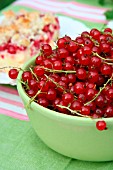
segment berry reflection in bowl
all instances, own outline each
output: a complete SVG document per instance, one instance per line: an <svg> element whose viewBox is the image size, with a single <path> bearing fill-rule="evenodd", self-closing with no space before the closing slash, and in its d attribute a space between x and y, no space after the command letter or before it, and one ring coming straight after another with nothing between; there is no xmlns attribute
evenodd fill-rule
<svg viewBox="0 0 113 170"><path fill-rule="evenodd" d="M55 151L72 158L89 161L109 161L113 160L113 153L112 151L113 147L112 142L113 144L113 106L112 99L113 101L112 68L112 49L113 45L111 40L113 39L111 29L108 28L101 32L97 29L93 29L89 32L84 32L74 40L67 36L60 38L57 42L57 48L53 51L50 45L44 44L41 49L41 53L27 62L19 72L17 86L19 94L22 99L31 122L33 127L38 135L42 140L46 144ZM12 69L9 73L9 77L16 78L18 72L17 72Z"/></svg>

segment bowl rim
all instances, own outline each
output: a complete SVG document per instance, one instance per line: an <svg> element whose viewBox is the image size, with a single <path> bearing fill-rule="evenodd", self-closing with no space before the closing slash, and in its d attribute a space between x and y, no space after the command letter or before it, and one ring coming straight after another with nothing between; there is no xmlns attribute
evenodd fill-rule
<svg viewBox="0 0 113 170"><path fill-rule="evenodd" d="M98 118L94 119L86 117L73 116L65 114L49 109L42 106L35 102L32 102L31 104L32 108L33 106L35 107L39 106L37 107L41 109L46 109L44 110L48 111L48 115L45 116L50 116L48 117L52 116L63 119L72 120L74 121L75 120L86 123L90 123L100 121L98 120L103 120L110 123L112 122L113 124L113 118L109 117L111 118ZM29 64L30 66L32 62L33 64L35 60L38 55L38 54L36 55L30 59L25 63L24 64L22 67L22 69L20 69L17 79L17 89L19 93L20 96L22 94L27 101L29 102L30 98L25 92L20 81L21 80L21 76L23 72L24 69L28 68ZM42 114L46 115L43 113L42 113Z"/></svg>

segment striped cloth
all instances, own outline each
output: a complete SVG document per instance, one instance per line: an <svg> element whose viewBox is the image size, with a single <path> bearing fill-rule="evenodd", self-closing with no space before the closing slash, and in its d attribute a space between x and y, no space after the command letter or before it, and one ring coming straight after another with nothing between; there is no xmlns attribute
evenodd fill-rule
<svg viewBox="0 0 113 170"><path fill-rule="evenodd" d="M104 8L97 6L99 7L83 4L82 4L76 1L66 1L48 0L21 0L17 1L11 6L5 9L5 10L10 9L17 11L18 10L21 8L24 8L28 10L34 9L44 11L49 11L58 14L63 15L74 18L75 20L79 20L85 22L90 27L94 25L98 27L100 23L100 27L101 26L105 23L107 23L107 22L104 15L102 14L109 8ZM4 114L8 116L10 116L14 118L27 121L29 120L27 116L26 112L24 108L21 100L16 89L0 85L0 114Z"/></svg>
<svg viewBox="0 0 113 170"><path fill-rule="evenodd" d="M28 121L29 120L25 110L21 99L18 94L17 90L9 87L1 86L0 87L0 113L2 114L6 114L4 115L10 116L14 118L21 119L19 120L24 120Z"/></svg>

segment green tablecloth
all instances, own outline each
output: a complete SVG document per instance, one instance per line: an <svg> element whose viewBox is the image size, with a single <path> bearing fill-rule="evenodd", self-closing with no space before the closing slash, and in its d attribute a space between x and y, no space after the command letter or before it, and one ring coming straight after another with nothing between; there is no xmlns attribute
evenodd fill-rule
<svg viewBox="0 0 113 170"><path fill-rule="evenodd" d="M35 133L30 124L30 122L27 122L18 120L2 115L0 115L0 170L113 170L113 162L105 162L99 163L87 162L71 159L61 155L53 151L46 146L39 138Z"/></svg>
<svg viewBox="0 0 113 170"><path fill-rule="evenodd" d="M34 131L29 121L24 121L15 119L11 117L6 116L1 113L0 116L0 170L113 170L113 162L104 162L100 163L86 162L78 160L74 160L72 159L59 154L47 147L39 138ZM102 27L102 23L95 23L87 21L82 20L82 22L86 24L89 28L94 27L100 28ZM21 8L25 8L23 6L19 5L10 6L3 10L14 9L12 10L17 11ZM97 1L88 1L78 0L78 2L86 2L89 4L93 4L97 6ZM31 8L27 8L28 10L32 10ZM76 18L76 20L80 20L82 19Z"/></svg>

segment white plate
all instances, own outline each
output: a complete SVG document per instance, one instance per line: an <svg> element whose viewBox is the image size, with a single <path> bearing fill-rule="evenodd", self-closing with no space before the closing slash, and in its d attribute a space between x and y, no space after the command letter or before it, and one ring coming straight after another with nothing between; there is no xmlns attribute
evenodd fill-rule
<svg viewBox="0 0 113 170"><path fill-rule="evenodd" d="M84 31L88 31L91 30L87 27L81 22L77 21L74 19L68 18L70 17L62 16L58 16L59 21L60 25L60 37L62 37L66 35L70 36L73 40L74 39L82 32ZM15 81L11 80L6 73L0 73L0 84L9 84L14 85L16 84ZM0 17L0 23L3 19L3 16Z"/></svg>

